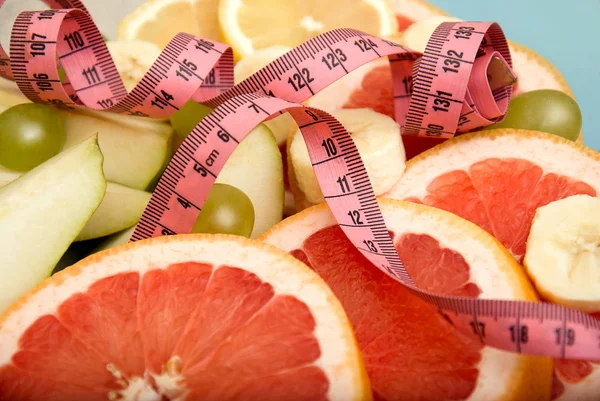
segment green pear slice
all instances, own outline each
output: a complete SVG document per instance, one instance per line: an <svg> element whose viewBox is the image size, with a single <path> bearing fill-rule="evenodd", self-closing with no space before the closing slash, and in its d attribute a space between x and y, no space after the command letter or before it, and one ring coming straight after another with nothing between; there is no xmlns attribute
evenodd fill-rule
<svg viewBox="0 0 600 401"><path fill-rule="evenodd" d="M255 223L251 236L253 239L283 219L284 190L282 158L275 138L271 131L264 124L260 124L239 144L227 161L223 169L218 176L216 182L232 185L241 190L250 198L255 210Z"/></svg>
<svg viewBox="0 0 600 401"><path fill-rule="evenodd" d="M91 218L76 238L76 241L81 241L103 237L118 232L135 225L141 217L145 208L150 200L151 193L130 188L116 183L108 182L105 196L100 205Z"/></svg>
<svg viewBox="0 0 600 401"><path fill-rule="evenodd" d="M136 224L140 218L151 197L151 193L144 191L133 189L116 183L108 182L104 198L99 206L77 237L75 241L81 241L103 237L123 230ZM18 178L21 174L16 172L0 169L0 187L4 186Z"/></svg>
<svg viewBox="0 0 600 401"><path fill-rule="evenodd" d="M103 199L106 188L106 182L102 168L103 156L98 145L97 136L92 136L33 169L0 189L0 303L0 314L23 294L49 276L57 262L88 221Z"/></svg>
<svg viewBox="0 0 600 401"><path fill-rule="evenodd" d="M104 164L104 170L107 180L137 189L144 190L149 186L171 156L171 142L174 130L167 122L148 118L123 115L105 112L98 112L87 109L77 109L75 110L58 110L64 117L67 139L65 149L97 133L100 147L105 159Z"/></svg>
<svg viewBox="0 0 600 401"><path fill-rule="evenodd" d="M284 193L282 159L275 138L269 129L263 125L259 125L240 143L227 161L223 169L218 176L216 181L234 186L244 192L252 201L255 211L255 224L251 236L254 238L281 220L283 215ZM97 247L96 251L107 249L128 242L133 233L135 226L110 236Z"/></svg>
<svg viewBox="0 0 600 401"><path fill-rule="evenodd" d="M154 119L103 112L97 112L90 109L78 108L79 109L58 110L63 118L67 135L65 149L79 143L85 139L97 134L100 147L105 159L104 164L104 170L107 180L134 188L144 190L148 188L167 162L171 156L171 144L174 131L166 119ZM0 78L0 112L14 105L31 102L20 91L14 82Z"/></svg>

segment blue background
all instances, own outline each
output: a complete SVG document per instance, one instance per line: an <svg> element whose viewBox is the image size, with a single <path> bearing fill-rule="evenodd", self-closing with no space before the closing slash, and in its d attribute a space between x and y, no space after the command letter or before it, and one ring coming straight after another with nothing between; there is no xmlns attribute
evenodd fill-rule
<svg viewBox="0 0 600 401"><path fill-rule="evenodd" d="M582 111L584 144L600 151L600 43L593 43L594 39L600 41L600 0L428 0L431 3L462 20L495 21L500 24L508 38L531 48L552 62L563 74L572 90Z"/></svg>

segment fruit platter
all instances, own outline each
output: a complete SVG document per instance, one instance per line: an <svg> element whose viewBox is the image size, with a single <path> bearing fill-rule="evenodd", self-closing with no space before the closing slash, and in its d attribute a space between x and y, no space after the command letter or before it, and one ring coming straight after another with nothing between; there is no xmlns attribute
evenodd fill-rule
<svg viewBox="0 0 600 401"><path fill-rule="evenodd" d="M582 111L561 72L537 52L512 41L495 21L465 21L421 0L283 1L271 0L147 0L119 20L116 38L108 39L90 9L95 0L49 0L39 9L28 8L18 0L0 0L0 25L8 30L0 51L0 401L192 400L285 401L523 400L600 401L600 153L583 144Z"/></svg>

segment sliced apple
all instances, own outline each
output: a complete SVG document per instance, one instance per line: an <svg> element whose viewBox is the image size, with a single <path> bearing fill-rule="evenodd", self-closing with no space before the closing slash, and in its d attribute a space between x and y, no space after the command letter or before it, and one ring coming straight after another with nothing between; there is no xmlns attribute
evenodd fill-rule
<svg viewBox="0 0 600 401"><path fill-rule="evenodd" d="M103 157L96 136L92 136L33 169L0 189L0 314L25 292L49 276L60 258L86 224L103 199L106 188L106 182L102 168Z"/></svg>
<svg viewBox="0 0 600 401"><path fill-rule="evenodd" d="M216 181L234 186L244 192L251 199L255 212L255 222L251 237L255 238L270 227L282 220L283 215L284 195L283 170L282 157L272 132L264 124L260 124L242 141L234 151L219 174Z"/></svg>

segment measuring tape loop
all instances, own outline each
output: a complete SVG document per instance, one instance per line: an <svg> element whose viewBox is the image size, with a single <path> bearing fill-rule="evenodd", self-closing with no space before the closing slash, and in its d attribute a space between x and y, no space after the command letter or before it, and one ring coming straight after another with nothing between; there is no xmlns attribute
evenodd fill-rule
<svg viewBox="0 0 600 401"><path fill-rule="evenodd" d="M132 241L163 235L190 232L217 176L237 144L243 140L254 127L270 117L286 111L292 115L303 135L316 176L330 210L346 235L368 260L423 300L434 305L459 329L480 338L486 345L524 354L552 356L557 358L592 359L599 357L600 335L600 321L584 313L547 303L478 299L439 295L418 289L403 266L388 232L371 186L364 184L364 166L355 144L345 129L334 117L322 110L260 94L250 93L237 96L227 100L201 121L182 144L165 171L143 215L132 236ZM558 335L564 330L577 333L577 344L564 344L567 337ZM364 224L358 224L350 217L354 213L359 213Z"/></svg>
<svg viewBox="0 0 600 401"><path fill-rule="evenodd" d="M167 117L179 109L195 94L198 98L211 99L233 85L233 53L228 46L183 33L176 35L168 44L137 86L128 95L101 34L87 13L77 9L63 9L21 13L13 25L11 40L11 67L13 76L22 91L31 101L66 106L85 106L92 109L146 117L161 118ZM56 63L56 56L65 70L66 80L61 84ZM177 85L167 77L173 77L181 82Z"/></svg>
<svg viewBox="0 0 600 401"><path fill-rule="evenodd" d="M80 1L46 1L57 10L21 13L13 26L10 63L3 55L0 73L7 78L9 72L24 93L35 102L53 103L65 107L89 107L97 110L152 117L167 117L191 99L214 108L185 139L165 170L132 236L131 241L164 235L182 234L190 232L219 173L235 148L255 126L284 112L289 112L300 128L319 184L333 215L347 237L366 258L417 296L436 307L457 328L480 339L484 344L517 353L572 359L600 360L600 321L584 313L554 304L444 296L418 289L403 266L388 232L372 188L364 179L366 171L353 140L340 122L324 111L303 105L303 101L362 65L383 56L388 57L393 76L396 120L401 125L403 135L449 137L503 119L511 94L511 86L516 80L507 43L500 27L492 22L450 22L441 24L435 31L422 54L389 41L351 29L338 29L321 34L285 54L237 85L233 86L233 54L227 45L183 33L176 35L134 90L127 94L98 30ZM58 78L57 56L68 78L62 84ZM349 216L360 212L363 224L356 224Z"/></svg>

